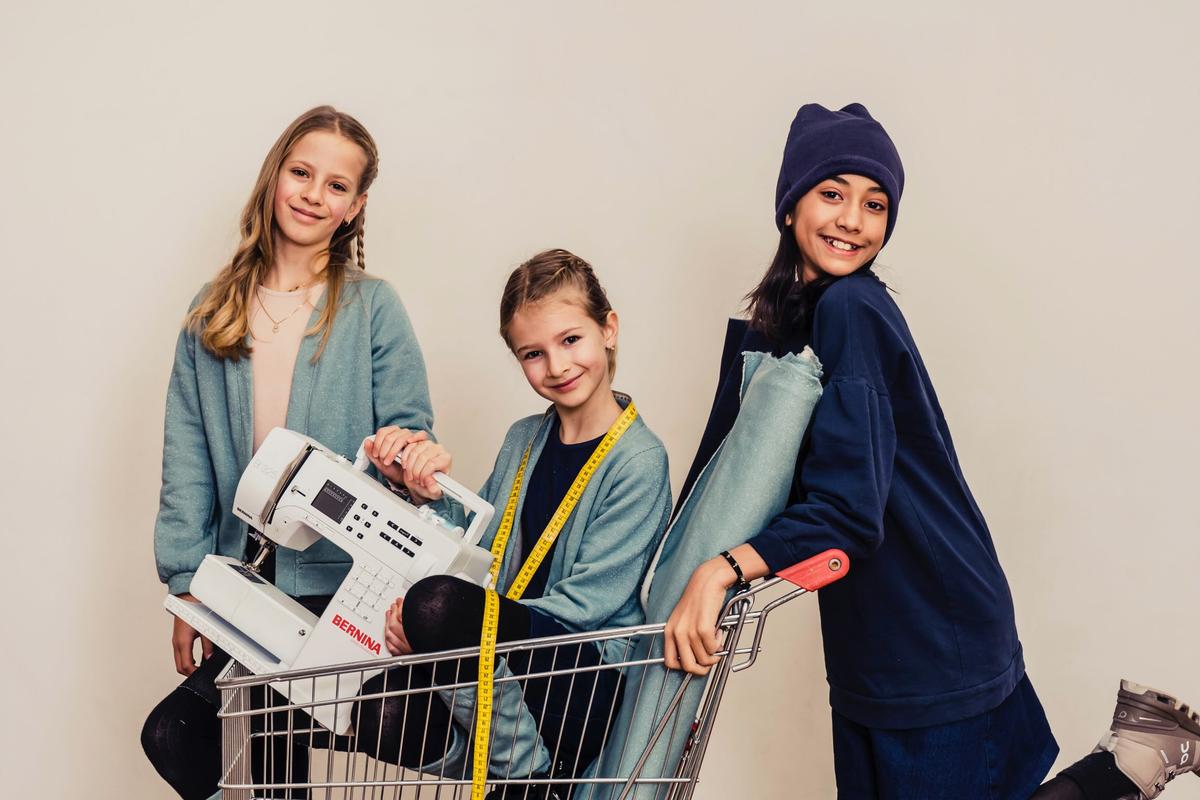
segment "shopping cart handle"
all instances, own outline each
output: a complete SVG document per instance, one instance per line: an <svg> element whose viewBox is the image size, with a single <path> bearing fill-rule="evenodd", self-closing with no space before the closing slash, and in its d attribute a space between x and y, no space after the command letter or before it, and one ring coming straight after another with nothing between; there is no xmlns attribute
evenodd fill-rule
<svg viewBox="0 0 1200 800"><path fill-rule="evenodd" d="M844 577L849 572L850 562L845 553L838 549L831 549L778 572L777 576L808 591L815 591Z"/></svg>

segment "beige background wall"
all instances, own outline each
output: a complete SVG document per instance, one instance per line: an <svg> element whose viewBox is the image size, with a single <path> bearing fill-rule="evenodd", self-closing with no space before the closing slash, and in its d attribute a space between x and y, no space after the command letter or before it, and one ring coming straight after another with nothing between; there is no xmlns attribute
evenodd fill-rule
<svg viewBox="0 0 1200 800"><path fill-rule="evenodd" d="M0 14L0 177L6 272L3 284L3 573L0 796L166 798L135 740L146 711L176 683L149 543L158 490L162 408L174 337L189 297L231 252L236 218L269 143L300 110L329 101L359 116L381 143L383 172L370 198L367 248L371 270L393 281L407 302L427 358L439 433L455 451L466 483L480 482L509 421L541 407L494 333L499 287L510 268L541 247L565 246L593 260L623 318L620 381L667 444L678 488L708 412L724 325L771 256L774 178L785 130L801 101L865 102L896 138L909 175L896 235L881 259L935 379L963 461L1012 582L1030 670L1066 754L1084 754L1107 725L1117 679L1127 675L1200 701L1196 519L1197 219L1200 215L1194 4L1178 3L776 3L518 2L469 8L410 3L6 3ZM828 719L814 602L796 603L774 621L762 662L732 685L698 796L827 797L833 795ZM1189 778L1170 798L1200 798L1200 782Z"/></svg>

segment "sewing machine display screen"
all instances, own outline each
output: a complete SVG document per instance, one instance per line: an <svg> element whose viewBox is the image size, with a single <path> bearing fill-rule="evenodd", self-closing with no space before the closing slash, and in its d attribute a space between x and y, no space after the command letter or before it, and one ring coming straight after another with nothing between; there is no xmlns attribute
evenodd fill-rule
<svg viewBox="0 0 1200 800"><path fill-rule="evenodd" d="M312 506L327 516L340 523L357 499L328 479L312 501Z"/></svg>

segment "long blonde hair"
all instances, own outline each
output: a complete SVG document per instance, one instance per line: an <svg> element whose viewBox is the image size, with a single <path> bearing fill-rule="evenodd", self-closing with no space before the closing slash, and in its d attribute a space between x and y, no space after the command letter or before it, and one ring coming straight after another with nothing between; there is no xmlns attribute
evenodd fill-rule
<svg viewBox="0 0 1200 800"><path fill-rule="evenodd" d="M237 360L251 353L247 340L250 328L249 312L256 288L273 264L274 200L280 168L290 151L303 136L314 131L326 131L341 135L361 148L367 159L357 190L359 196L368 190L378 173L378 151L374 140L361 123L351 116L326 105L307 111L290 124L273 145L263 162L253 191L242 213L240 226L241 240L229 264L220 271L201 300L188 315L185 326L194 333L198 333L203 347L217 357ZM329 338L345 281L357 278L365 268L364 235L366 213L364 208L350 223L341 225L332 236L327 252L325 307L318 321L305 335L321 334L322 338L313 360L320 357Z"/></svg>
<svg viewBox="0 0 1200 800"><path fill-rule="evenodd" d="M564 249L552 249L537 254L525 262L510 274L503 292L500 307L500 334L511 350L513 345L510 335L510 327L514 315L525 305L538 302L567 287L576 288L582 296L584 310L590 318L603 328L607 323L612 307L590 264L578 256ZM616 343L606 351L610 381L615 375L616 365Z"/></svg>

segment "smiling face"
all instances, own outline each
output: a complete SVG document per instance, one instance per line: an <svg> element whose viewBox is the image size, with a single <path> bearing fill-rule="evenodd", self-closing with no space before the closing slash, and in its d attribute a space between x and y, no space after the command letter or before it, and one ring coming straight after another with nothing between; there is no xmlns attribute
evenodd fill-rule
<svg viewBox="0 0 1200 800"><path fill-rule="evenodd" d="M367 162L367 156L357 144L341 135L325 131L313 131L303 136L286 156L278 174L273 210L278 234L285 242L299 247L326 246L339 226L354 219L366 203L366 193L360 193L358 184Z"/></svg>
<svg viewBox="0 0 1200 800"><path fill-rule="evenodd" d="M554 403L561 410L578 410L597 398L606 402L611 393L607 348L616 347L618 324L616 312L609 312L604 326L599 324L586 312L582 293L576 288L565 288L538 301L524 304L513 315L508 328L509 341L530 385L538 394Z"/></svg>
<svg viewBox="0 0 1200 800"><path fill-rule="evenodd" d="M885 236L889 209L888 197L873 179L851 174L844 174L825 179L801 197L792 213L784 221L792 227L801 254L800 275L806 283L823 273L835 277L848 275L874 259L880 250Z"/></svg>

